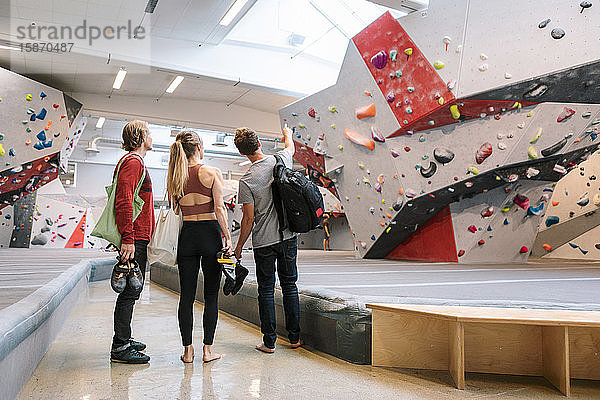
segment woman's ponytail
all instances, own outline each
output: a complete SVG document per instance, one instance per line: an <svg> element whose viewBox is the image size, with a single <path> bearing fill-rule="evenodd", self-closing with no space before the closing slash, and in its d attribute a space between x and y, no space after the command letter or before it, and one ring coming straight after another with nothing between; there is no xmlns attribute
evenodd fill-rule
<svg viewBox="0 0 600 400"><path fill-rule="evenodd" d="M177 199L183 195L184 187L188 177L188 160L183 148L181 141L177 140L171 145L167 182L167 188L168 192L172 198Z"/></svg>

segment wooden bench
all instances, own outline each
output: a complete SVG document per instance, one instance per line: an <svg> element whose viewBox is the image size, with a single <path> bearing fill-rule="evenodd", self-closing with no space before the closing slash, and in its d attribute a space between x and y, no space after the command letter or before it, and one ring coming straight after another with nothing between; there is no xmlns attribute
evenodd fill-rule
<svg viewBox="0 0 600 400"><path fill-rule="evenodd" d="M465 372L543 376L566 396L570 396L570 378L600 380L600 312L530 309L392 304L366 304L372 311L372 366L441 370L448 370L458 389L465 389Z"/></svg>

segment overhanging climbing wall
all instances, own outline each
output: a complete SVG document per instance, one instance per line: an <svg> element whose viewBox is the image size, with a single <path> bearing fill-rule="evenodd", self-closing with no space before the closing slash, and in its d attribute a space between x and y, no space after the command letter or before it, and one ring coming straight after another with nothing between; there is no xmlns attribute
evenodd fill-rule
<svg viewBox="0 0 600 400"><path fill-rule="evenodd" d="M560 57L557 63L546 62L536 75L531 66L535 61L527 52L531 44L521 40L500 52L498 40L484 41L492 30L502 31L504 20L481 15L482 1L432 2L426 13L415 13L397 21L387 12L350 41L336 85L280 109L281 120L294 128L298 160L323 181L331 181L344 209L355 237L356 249L360 257L460 262L521 262L527 259L552 192L553 184L597 148L595 122L600 111L599 101L577 84L567 96L559 77L570 76L563 70L578 71L575 76L584 77L587 87L600 87L600 70L594 66L600 53L600 43L588 40L578 44L581 53L571 59ZM582 9L563 2L549 2L554 6L510 1L493 4L499 16L510 11L516 20L547 19L549 11L554 22L544 27L522 25L516 37L530 37L545 50L545 57L554 60L572 39L569 35L579 37L593 16L600 17L600 8ZM556 23L562 24L565 35L558 38Z"/></svg>

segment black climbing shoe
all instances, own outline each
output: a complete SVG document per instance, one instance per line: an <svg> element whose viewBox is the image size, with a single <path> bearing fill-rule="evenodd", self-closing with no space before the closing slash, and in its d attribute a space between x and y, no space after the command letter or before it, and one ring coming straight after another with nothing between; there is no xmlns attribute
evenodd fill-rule
<svg viewBox="0 0 600 400"><path fill-rule="evenodd" d="M117 352L111 352L111 362L130 364L144 364L150 362L150 357L145 354L141 353L135 349L131 345L125 349L121 351Z"/></svg>
<svg viewBox="0 0 600 400"><path fill-rule="evenodd" d="M226 269L224 269L225 278L225 282L223 286L223 292L226 296L231 294L233 289L235 285L235 279L232 277L231 272Z"/></svg>
<svg viewBox="0 0 600 400"><path fill-rule="evenodd" d="M238 261L235 268L235 284L232 290L231 295L235 295L239 292L243 285L243 283L249 272L247 268L243 267L239 261Z"/></svg>
<svg viewBox="0 0 600 400"><path fill-rule="evenodd" d="M144 278L138 264L135 260L131 260L130 263L131 270L127 278L128 284L136 293L141 291L143 287Z"/></svg>
<svg viewBox="0 0 600 400"><path fill-rule="evenodd" d="M147 346L144 343L130 339L129 342L131 347L139 352L143 351L145 350Z"/></svg>
<svg viewBox="0 0 600 400"><path fill-rule="evenodd" d="M113 290L117 293L121 293L125 288L127 284L127 277L129 273L130 269L128 265L124 264L119 261L113 268L111 276L111 286Z"/></svg>
<svg viewBox="0 0 600 400"><path fill-rule="evenodd" d="M224 251L217 252L217 261L222 268L225 276L225 282L223 288L223 292L226 296L232 293L232 291L235 285L234 267L235 263L231 257L227 256Z"/></svg>

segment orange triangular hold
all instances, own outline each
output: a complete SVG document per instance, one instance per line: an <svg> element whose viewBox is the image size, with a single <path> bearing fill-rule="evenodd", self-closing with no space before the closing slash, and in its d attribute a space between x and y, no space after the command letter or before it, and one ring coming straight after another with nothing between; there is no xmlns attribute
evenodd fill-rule
<svg viewBox="0 0 600 400"><path fill-rule="evenodd" d="M556 206L559 205L560 202L558 201L552 201L552 206Z"/></svg>
<svg viewBox="0 0 600 400"><path fill-rule="evenodd" d="M362 119L366 118L373 117L376 115L376 108L375 104L370 104L370 105L355 109L356 116L358 119Z"/></svg>
<svg viewBox="0 0 600 400"><path fill-rule="evenodd" d="M374 140L366 138L362 136L356 132L350 129L346 129L344 133L345 137L351 141L357 144L364 146L370 150L374 150L375 146Z"/></svg>
<svg viewBox="0 0 600 400"><path fill-rule="evenodd" d="M83 248L83 244L85 235L85 229L87 210L81 219L78 224L65 246L65 248Z"/></svg>

